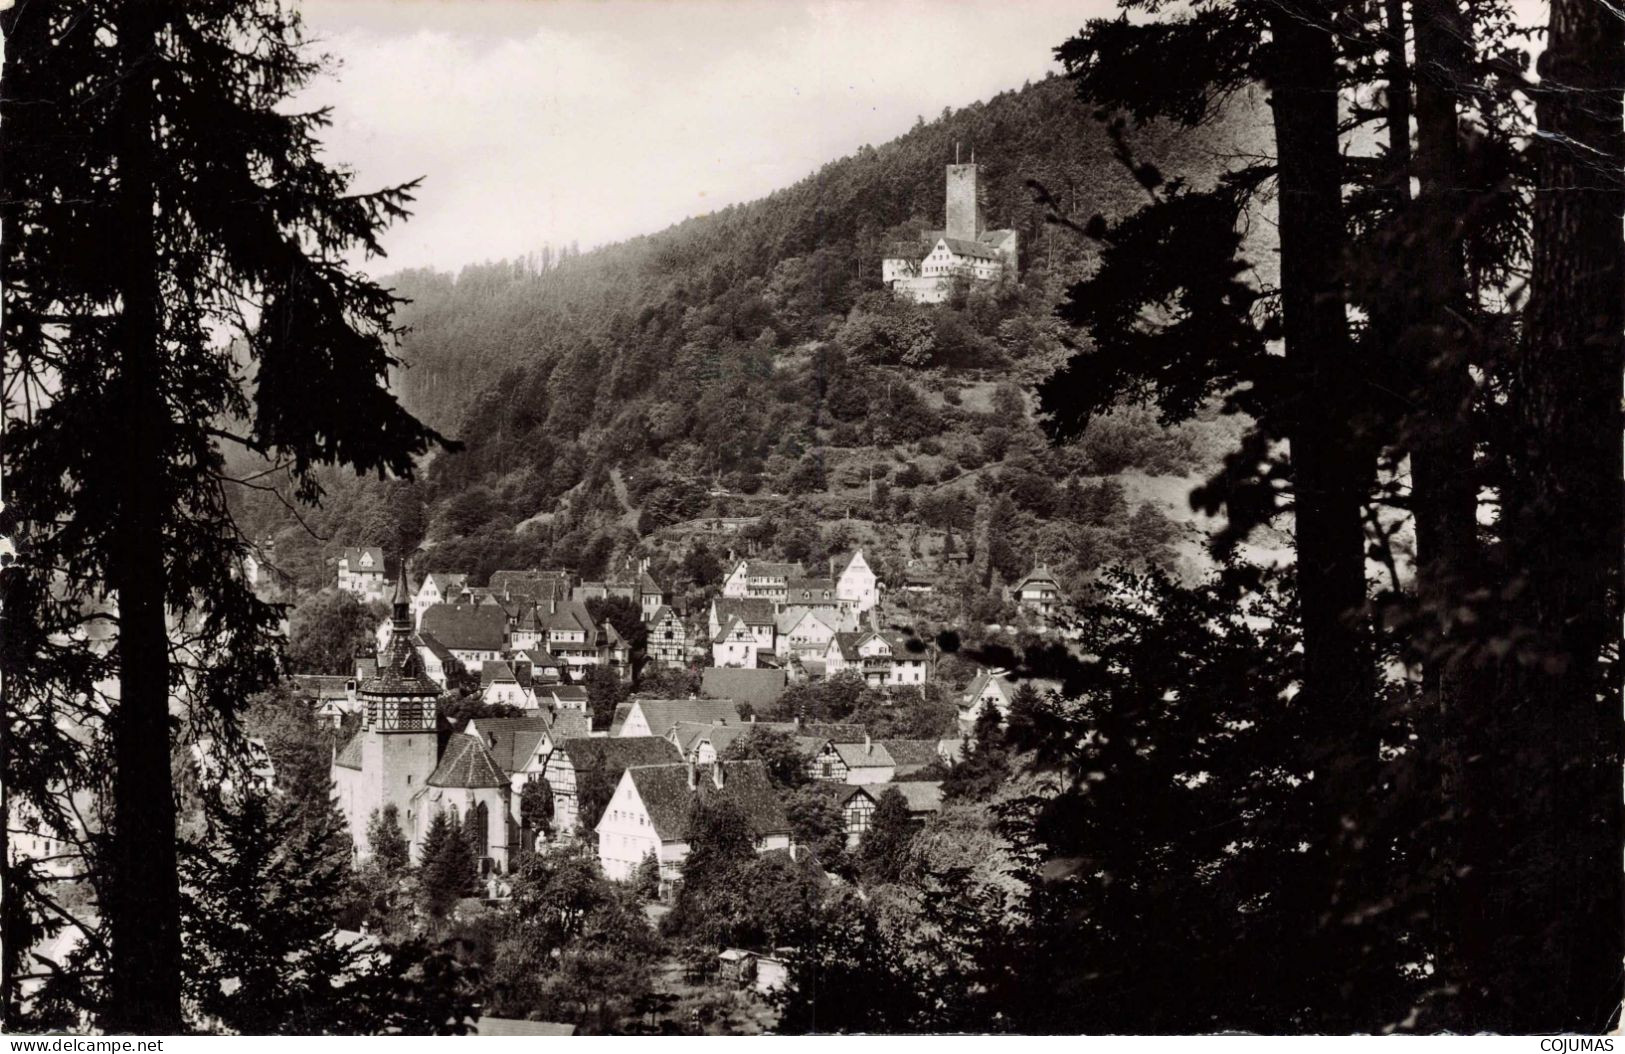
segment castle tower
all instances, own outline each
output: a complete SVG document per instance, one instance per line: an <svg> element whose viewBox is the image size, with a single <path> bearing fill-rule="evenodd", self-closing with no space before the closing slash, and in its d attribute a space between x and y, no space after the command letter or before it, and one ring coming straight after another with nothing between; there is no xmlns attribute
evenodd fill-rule
<svg viewBox="0 0 1625 1054"><path fill-rule="evenodd" d="M360 683L357 695L363 711L362 728L335 758L333 775L356 850L364 854L368 849L366 830L373 811L395 805L403 835L410 840L413 831L412 800L438 765L440 748L436 700L441 693L439 686L425 675L414 641L410 603L403 566L393 598L393 630L388 651L378 656L376 673Z"/></svg>
<svg viewBox="0 0 1625 1054"><path fill-rule="evenodd" d="M983 227L978 190L978 172L975 162L967 164L953 164L946 167L945 235L950 238L974 241L980 237Z"/></svg>

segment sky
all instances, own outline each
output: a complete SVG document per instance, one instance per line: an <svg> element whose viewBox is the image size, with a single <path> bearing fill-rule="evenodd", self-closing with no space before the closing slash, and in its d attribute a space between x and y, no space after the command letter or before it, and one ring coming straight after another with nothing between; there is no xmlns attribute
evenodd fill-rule
<svg viewBox="0 0 1625 1054"><path fill-rule="evenodd" d="M324 133L328 160L354 169L358 190L423 178L412 218L386 232L388 258L365 265L374 274L422 266L454 271L465 264L516 257L575 240L583 250L766 195L865 145L882 143L939 114L1058 71L1051 51L1092 17L1114 13L1110 0L375 0L307 0L301 5L309 38L338 65L298 102L332 106L334 126Z"/></svg>

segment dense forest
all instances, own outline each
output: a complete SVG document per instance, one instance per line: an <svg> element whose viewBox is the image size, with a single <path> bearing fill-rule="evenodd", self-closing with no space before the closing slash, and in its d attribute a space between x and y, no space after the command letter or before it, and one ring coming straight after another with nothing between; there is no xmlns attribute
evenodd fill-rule
<svg viewBox="0 0 1625 1054"><path fill-rule="evenodd" d="M982 601L1042 561L1076 587L1114 561L1172 563L1195 551L1176 522L1188 481L1211 470L1238 430L1215 413L1170 430L1130 407L1102 419L1079 441L1056 448L1043 439L1029 392L1065 355L1069 331L1053 315L1063 291L1095 266L1097 245L1045 221L1050 211L1115 219L1135 210L1146 197L1107 123L1054 77L925 122L890 144L864 148L774 195L594 251L467 267L458 274L411 270L391 277L405 334L395 381L405 404L464 447L436 457L416 484L330 478L325 507L305 519L326 546L381 543L394 552L426 547L421 569L470 571L478 582L499 566L564 566L590 576L635 550L655 557L658 571L676 572L690 538L681 525L703 515L764 515L740 547L814 561L835 545L860 540L893 577L913 559L957 548L973 557L960 596ZM942 223L944 168L956 155L977 157L987 224L1019 232L1020 279L960 290L942 307L895 301L880 283L879 257ZM1265 133L1257 97L1242 92L1220 119L1189 131L1154 122L1132 131L1135 152L1201 183ZM275 564L306 588L321 582L323 546L268 492L244 493L242 521L256 541L275 538ZM817 521L844 521L838 538L818 533Z"/></svg>

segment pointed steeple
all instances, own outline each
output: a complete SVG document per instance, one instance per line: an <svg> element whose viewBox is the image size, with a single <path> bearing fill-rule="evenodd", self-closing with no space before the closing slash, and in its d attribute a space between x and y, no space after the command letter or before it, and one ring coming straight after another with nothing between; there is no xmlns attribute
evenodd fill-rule
<svg viewBox="0 0 1625 1054"><path fill-rule="evenodd" d="M409 633L411 628L410 599L407 582L404 555L399 562L397 581L392 603L394 627L398 630L404 626Z"/></svg>

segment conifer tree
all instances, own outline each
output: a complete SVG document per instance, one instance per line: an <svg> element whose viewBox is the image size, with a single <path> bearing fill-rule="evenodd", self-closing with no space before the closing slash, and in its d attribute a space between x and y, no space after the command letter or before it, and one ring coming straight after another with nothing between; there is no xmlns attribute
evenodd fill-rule
<svg viewBox="0 0 1625 1054"><path fill-rule="evenodd" d="M169 745L171 696L189 704L195 724L231 735L237 705L277 674L276 614L233 572L248 548L226 513L225 445L269 458L307 502L321 493L314 469L330 462L401 476L440 438L403 410L385 388L395 297L353 269L351 252L378 254L380 228L405 214L409 187L359 194L318 153L327 115L286 105L322 68L305 46L298 15L276 0L210 0L173 6L152 0L102 0L72 7L26 0L0 14L7 50L3 84L5 287L7 532L23 556L5 570L8 726L29 729L30 760L7 750L7 790L55 814L52 791L110 772L110 845L97 861L109 956L106 1028L171 1034L181 1027L180 909ZM108 649L78 630L116 626ZM76 729L106 730L86 749ZM116 698L96 685L116 679Z"/></svg>
<svg viewBox="0 0 1625 1054"><path fill-rule="evenodd" d="M419 871L419 886L423 909L431 917L441 919L447 916L458 899L472 895L476 887L476 872L475 859L462 829L446 811L436 815L427 832L420 852Z"/></svg>
<svg viewBox="0 0 1625 1054"><path fill-rule="evenodd" d="M237 1034L336 1034L363 1028L364 1008L357 1005L369 967L365 954L336 940L335 913L349 879L349 843L337 810L329 810L318 824L301 815L289 801L251 793L211 804L207 839L183 856L183 938L187 956L186 991L204 1019Z"/></svg>
<svg viewBox="0 0 1625 1054"><path fill-rule="evenodd" d="M370 814L367 830L367 839L371 858L386 875L396 875L409 865L409 846L401 829L397 806L389 804Z"/></svg>
<svg viewBox="0 0 1625 1054"><path fill-rule="evenodd" d="M906 801L896 788L888 787L880 794L867 831L858 847L858 866L866 882L878 884L896 881L902 877L908 862L908 852L913 840L914 829Z"/></svg>

